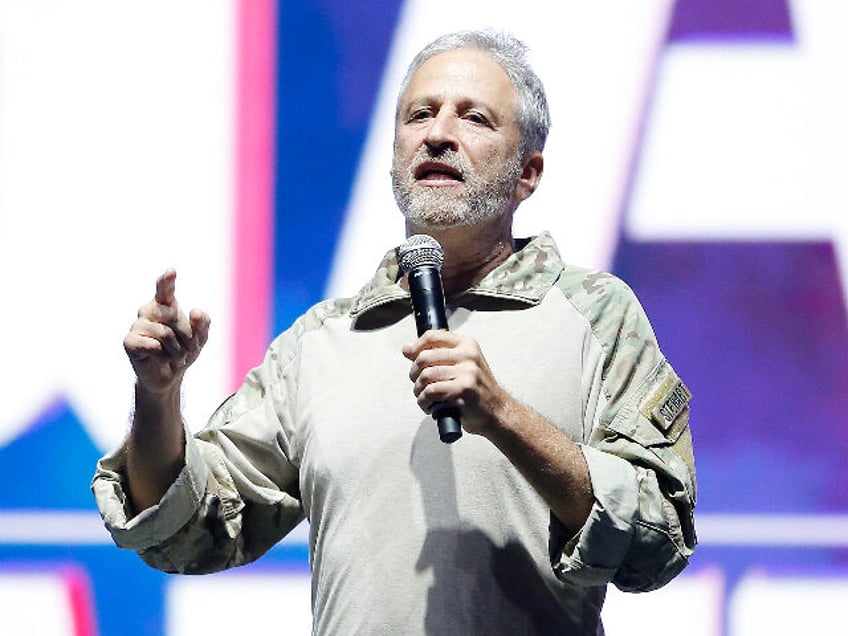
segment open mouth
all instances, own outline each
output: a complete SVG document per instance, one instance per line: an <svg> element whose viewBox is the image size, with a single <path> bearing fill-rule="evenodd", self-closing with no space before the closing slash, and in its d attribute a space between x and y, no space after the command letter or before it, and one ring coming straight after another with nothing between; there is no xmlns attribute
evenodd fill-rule
<svg viewBox="0 0 848 636"><path fill-rule="evenodd" d="M417 166L414 172L414 176L417 181L433 181L460 182L464 181L461 172L455 168L442 162L426 161Z"/></svg>

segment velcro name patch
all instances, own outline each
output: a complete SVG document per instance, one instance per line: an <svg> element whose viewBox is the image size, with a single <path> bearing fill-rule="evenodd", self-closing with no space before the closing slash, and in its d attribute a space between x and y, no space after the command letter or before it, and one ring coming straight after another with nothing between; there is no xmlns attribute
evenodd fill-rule
<svg viewBox="0 0 848 636"><path fill-rule="evenodd" d="M666 433L691 400L692 394L679 377L672 372L668 372L661 382L643 399L640 410L644 416L653 421L662 431Z"/></svg>

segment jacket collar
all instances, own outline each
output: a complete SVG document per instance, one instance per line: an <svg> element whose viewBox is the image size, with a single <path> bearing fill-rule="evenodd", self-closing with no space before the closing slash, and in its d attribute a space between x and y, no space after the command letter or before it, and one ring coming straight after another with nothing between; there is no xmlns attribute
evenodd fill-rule
<svg viewBox="0 0 848 636"><path fill-rule="evenodd" d="M461 304L467 296L481 296L511 300L530 305L538 304L558 278L564 268L558 249L549 232L545 231L533 238L516 240L516 251L475 286L448 299L450 304ZM359 319L379 308L401 310L404 314L410 311L410 294L400 286L399 282L402 277L394 249L386 253L373 277L352 300L350 314L355 326Z"/></svg>

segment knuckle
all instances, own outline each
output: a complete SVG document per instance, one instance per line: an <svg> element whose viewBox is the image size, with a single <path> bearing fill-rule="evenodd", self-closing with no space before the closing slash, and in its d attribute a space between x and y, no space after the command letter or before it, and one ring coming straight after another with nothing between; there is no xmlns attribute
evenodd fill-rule
<svg viewBox="0 0 848 636"><path fill-rule="evenodd" d="M148 328L151 336L161 340L171 337L174 334L170 327L162 323L156 322L151 322Z"/></svg>
<svg viewBox="0 0 848 636"><path fill-rule="evenodd" d="M437 380L437 375L432 367L428 367L420 372L416 382L425 386L431 384Z"/></svg>

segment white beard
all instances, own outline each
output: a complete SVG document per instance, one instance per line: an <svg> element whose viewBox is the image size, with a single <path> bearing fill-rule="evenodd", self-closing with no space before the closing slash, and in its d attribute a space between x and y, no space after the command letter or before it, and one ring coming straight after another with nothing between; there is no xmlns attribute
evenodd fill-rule
<svg viewBox="0 0 848 636"><path fill-rule="evenodd" d="M410 225L420 227L445 228L475 225L503 214L511 203L522 168L517 153L506 162L496 162L495 158L488 159L477 173L457 151L449 150L435 154L424 145L406 168L398 165L396 159L392 169L392 185L396 202ZM425 161L435 160L450 166L459 172L463 179L463 184L459 186L435 187L419 186L414 176L416 167Z"/></svg>

